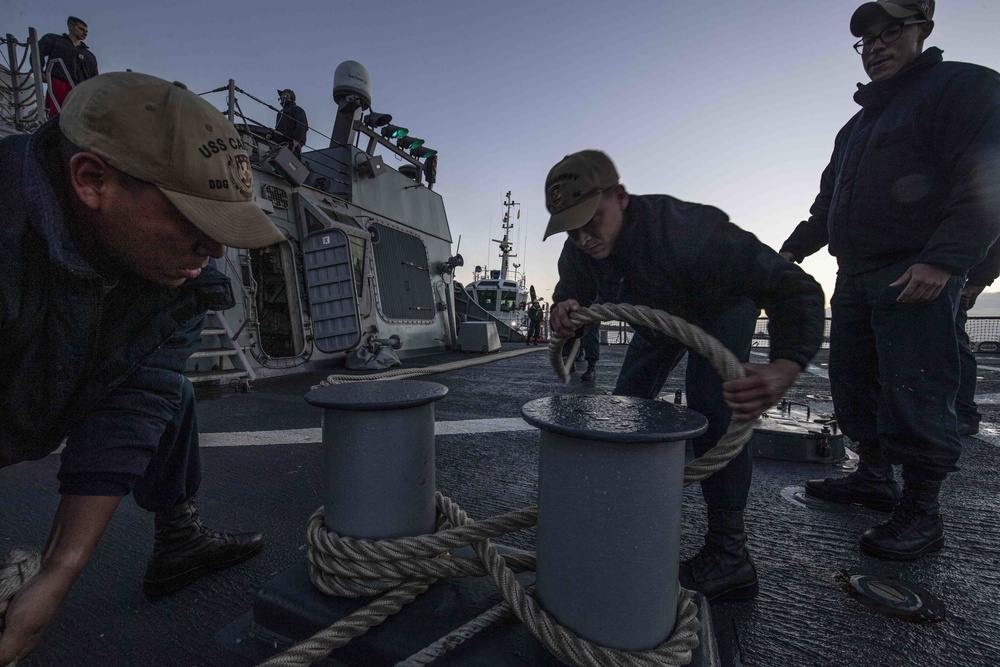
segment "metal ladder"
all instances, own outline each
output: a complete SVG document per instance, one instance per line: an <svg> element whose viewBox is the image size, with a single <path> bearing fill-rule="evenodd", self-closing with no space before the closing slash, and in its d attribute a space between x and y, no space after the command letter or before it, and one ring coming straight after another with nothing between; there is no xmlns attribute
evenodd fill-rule
<svg viewBox="0 0 1000 667"><path fill-rule="evenodd" d="M185 376L193 383L220 382L240 383L239 389L245 392L249 389L249 384L256 376L243 350L235 342L230 328L222 314L216 311L208 311L205 325L201 332L202 340L202 348L192 354L188 363L189 369L193 363L196 369L186 371ZM202 359L210 361L209 370L200 370Z"/></svg>

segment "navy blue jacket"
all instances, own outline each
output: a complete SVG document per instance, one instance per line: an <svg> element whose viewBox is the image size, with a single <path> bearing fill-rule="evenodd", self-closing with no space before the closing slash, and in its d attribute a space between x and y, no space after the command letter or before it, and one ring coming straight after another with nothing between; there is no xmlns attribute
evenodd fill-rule
<svg viewBox="0 0 1000 667"><path fill-rule="evenodd" d="M290 143L295 140L304 145L307 139L308 123L305 111L300 107L293 103L284 106L277 114L275 129L275 140L282 143Z"/></svg>
<svg viewBox="0 0 1000 667"><path fill-rule="evenodd" d="M16 136L0 141L0 467L46 456L67 437L62 466L63 492L105 493L118 494L143 473L165 427L180 406L185 361L198 346L206 309L230 307L234 301L228 279L209 267L177 289L164 288L126 273L109 282L88 264L73 238L46 166L50 149L58 135L58 117L31 136Z"/></svg>
<svg viewBox="0 0 1000 667"><path fill-rule="evenodd" d="M51 33L43 36L39 41L39 48L42 68L46 67L49 61L61 59L66 68L55 66L52 71L52 77L66 81L67 70L75 85L98 75L98 66L96 57L86 44L82 42L75 46L69 36L64 33L60 35Z"/></svg>
<svg viewBox="0 0 1000 667"><path fill-rule="evenodd" d="M771 342L770 359L785 358L806 366L821 346L825 316L822 288L813 278L759 241L754 235L731 223L725 213L714 207L680 201L665 195L630 195L622 230L609 257L597 261L580 250L567 238L559 260L559 280L552 297L554 304L571 298L586 306L593 304L599 293L603 303L624 303L664 310L699 326L709 323L716 315L748 298L768 313Z"/></svg>
<svg viewBox="0 0 1000 667"><path fill-rule="evenodd" d="M810 219L800 223L781 248L800 260L827 245L843 273L862 273L906 260L947 268L953 275L965 275L980 263L1000 233L1000 73L972 64L943 62L940 49L930 48L890 78L860 87L854 98L863 108L838 133L831 161L822 175L820 191L810 211Z"/></svg>

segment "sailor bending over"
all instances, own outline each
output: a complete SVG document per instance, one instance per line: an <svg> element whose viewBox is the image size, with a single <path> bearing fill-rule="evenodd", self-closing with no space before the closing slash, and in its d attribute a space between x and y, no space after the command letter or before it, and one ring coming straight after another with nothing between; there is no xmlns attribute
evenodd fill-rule
<svg viewBox="0 0 1000 667"><path fill-rule="evenodd" d="M209 259L223 256L223 245L258 248L284 239L254 202L249 161L234 127L216 109L181 85L137 73L112 73L82 82L68 97L61 113L32 136L14 136L0 142L0 467L47 456L65 440L59 475L61 497L38 573L10 601L0 642L0 666L24 657L35 648L101 538L123 496L132 493L140 506L155 513L155 540L143 584L147 596L169 595L207 572L231 566L261 551L264 542L259 534L228 535L204 529L192 501L201 480L193 388L182 374L188 356L198 348L205 311L233 305L229 280L209 266Z"/></svg>
<svg viewBox="0 0 1000 667"><path fill-rule="evenodd" d="M560 278L553 294L552 328L563 337L574 335L570 313L592 303L599 293L603 302L642 305L669 312L703 328L746 363L760 307L767 311L771 339L770 364L744 364L748 376L724 384L705 359L690 354L685 374L689 407L708 418L708 430L692 442L698 457L714 446L726 431L732 418L751 421L778 402L820 347L824 321L822 289L814 279L730 221L720 209L681 201L665 195L632 195L626 191L611 160L603 152L588 150L567 156L551 169L545 182L546 205L551 215L544 237L568 231L558 265ZM698 555L681 564L681 584L704 594L708 599L753 597L758 591L758 577L746 545L744 514L751 481L752 457L748 447L724 468L700 483L708 509L708 535ZM687 348L658 332L639 330L629 344L614 394L654 399Z"/></svg>

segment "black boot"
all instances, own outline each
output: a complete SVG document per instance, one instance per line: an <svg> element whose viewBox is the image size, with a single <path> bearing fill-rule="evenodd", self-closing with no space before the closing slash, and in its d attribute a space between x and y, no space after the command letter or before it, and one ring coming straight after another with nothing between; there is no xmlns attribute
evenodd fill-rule
<svg viewBox="0 0 1000 667"><path fill-rule="evenodd" d="M694 558L681 562L679 577L682 587L700 592L709 600L743 600L755 597L758 592L758 578L753 562L747 549L743 518L743 512L731 512L710 509L708 513L708 532L703 548Z"/></svg>
<svg viewBox="0 0 1000 667"><path fill-rule="evenodd" d="M263 549L264 541L260 533L246 533L230 535L209 530L204 527L192 502L188 501L168 510L155 513L155 539L153 555L148 562L144 582L144 594L153 598L165 596L177 591L209 572L224 569L248 559Z"/></svg>
<svg viewBox="0 0 1000 667"><path fill-rule="evenodd" d="M830 502L842 504L858 504L881 511L891 511L899 504L900 494L899 486L895 481L892 465L877 451L870 452L859 451L861 457L856 471L848 475L824 479L808 480L805 485L806 495Z"/></svg>
<svg viewBox="0 0 1000 667"><path fill-rule="evenodd" d="M940 517L938 498L941 482L921 481L905 482L901 501L888 521L867 530L860 539L860 547L862 552L875 557L890 560L914 560L925 554L939 551L944 545L943 523Z"/></svg>
<svg viewBox="0 0 1000 667"><path fill-rule="evenodd" d="M586 370L581 377L581 381L594 381L596 377L596 362L592 361L588 361L588 366Z"/></svg>

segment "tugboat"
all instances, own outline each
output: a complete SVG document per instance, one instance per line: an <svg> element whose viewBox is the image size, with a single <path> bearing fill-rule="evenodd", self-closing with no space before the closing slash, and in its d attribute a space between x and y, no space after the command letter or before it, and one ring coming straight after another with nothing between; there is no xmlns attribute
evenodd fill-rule
<svg viewBox="0 0 1000 667"><path fill-rule="evenodd" d="M492 239L499 245L501 264L498 270L485 270L480 266L475 267L474 280L464 288L471 299L492 317L520 333L527 331L527 321L526 308L531 297L527 288L524 273L518 273L520 265L509 260L517 257L510 239L510 231L515 226L510 217L511 210L517 206L516 219L520 217L520 203L512 200L512 192L508 191L503 205L504 211L502 222L504 233L502 240Z"/></svg>

